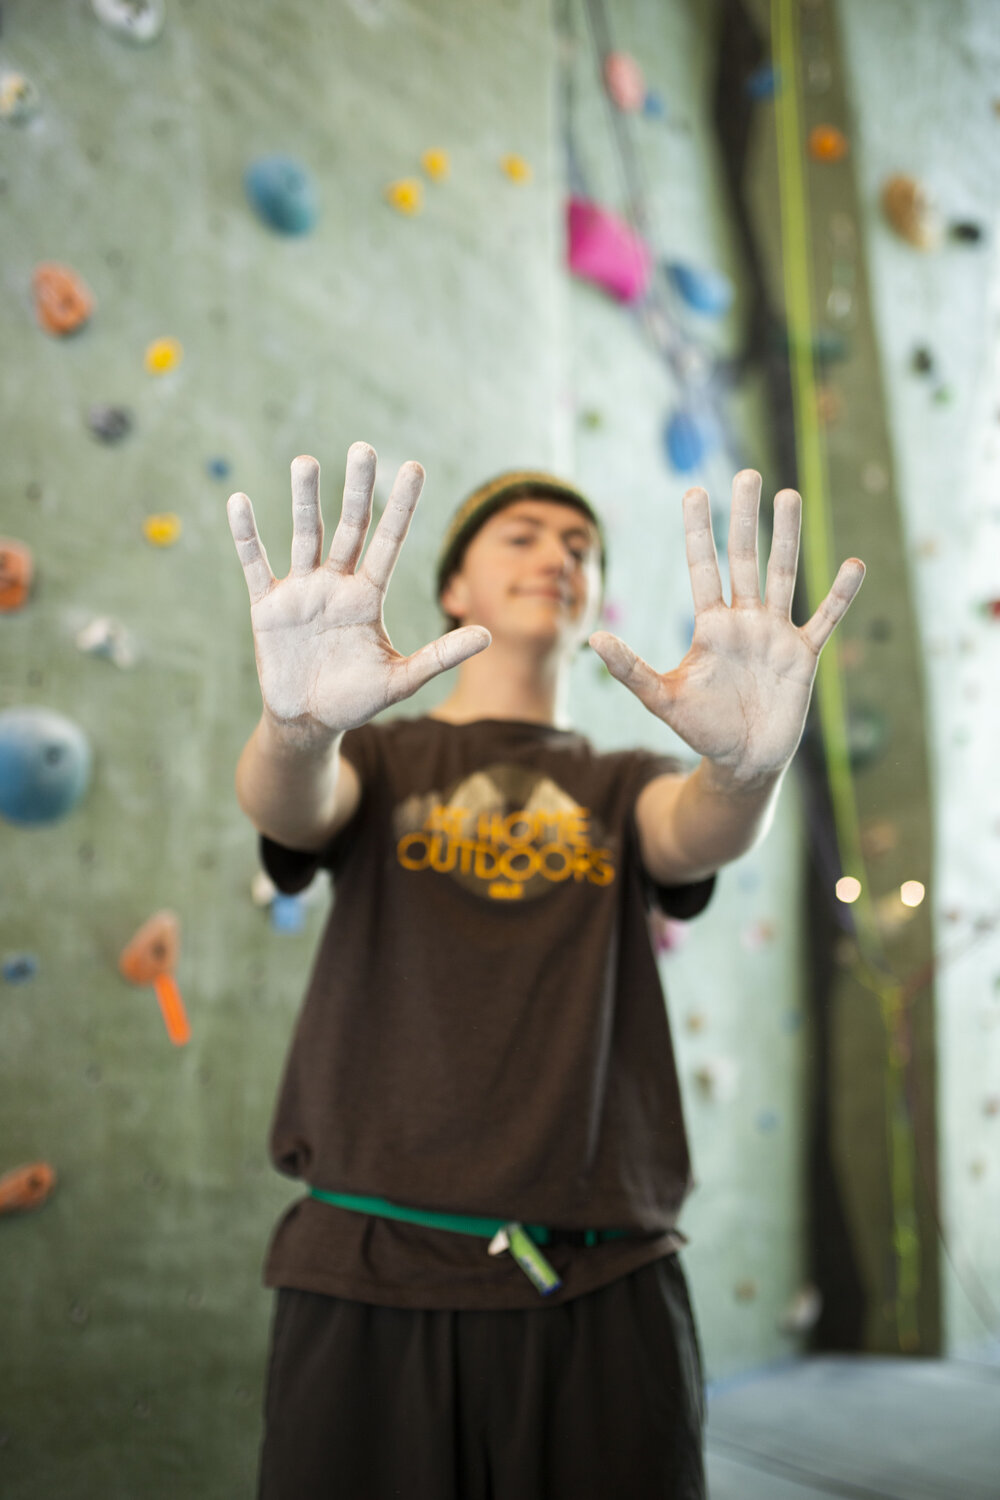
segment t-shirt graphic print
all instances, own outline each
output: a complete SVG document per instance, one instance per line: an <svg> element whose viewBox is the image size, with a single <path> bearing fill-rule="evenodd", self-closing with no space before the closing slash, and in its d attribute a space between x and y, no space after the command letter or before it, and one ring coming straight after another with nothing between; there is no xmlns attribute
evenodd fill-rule
<svg viewBox="0 0 1000 1500"><path fill-rule="evenodd" d="M527 901L542 898L567 881L605 887L615 880L617 856L610 837L589 808L582 806L552 778L529 766L498 762L475 772L445 791L411 795L395 808L393 818L396 858L401 869L414 873L431 872L449 876L477 895L493 901Z"/></svg>

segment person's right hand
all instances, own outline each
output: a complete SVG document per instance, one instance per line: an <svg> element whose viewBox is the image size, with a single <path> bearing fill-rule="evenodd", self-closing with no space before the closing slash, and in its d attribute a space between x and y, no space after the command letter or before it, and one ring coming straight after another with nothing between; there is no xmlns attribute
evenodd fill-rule
<svg viewBox="0 0 1000 1500"><path fill-rule="evenodd" d="M228 519L249 589L256 659L265 712L297 739L316 740L361 725L392 704L408 697L437 674L453 667L490 644L489 631L476 625L453 630L405 658L392 647L383 620L383 599L422 488L424 471L416 461L400 467L388 502L362 561L361 556L371 519L376 453L367 443L357 442L349 448L342 512L326 562L322 561L323 529L319 498L320 465L312 456L298 456L292 463L293 532L290 573L279 582L271 571L248 496L235 492L227 502Z"/></svg>

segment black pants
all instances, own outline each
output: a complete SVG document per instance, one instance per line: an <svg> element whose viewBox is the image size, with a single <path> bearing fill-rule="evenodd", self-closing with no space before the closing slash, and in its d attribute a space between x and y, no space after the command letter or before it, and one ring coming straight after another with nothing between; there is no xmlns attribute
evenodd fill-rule
<svg viewBox="0 0 1000 1500"><path fill-rule="evenodd" d="M704 1404L702 1360L685 1277L676 1255L668 1255L590 1294L553 1307L512 1311L403 1310L285 1289L276 1293L258 1500L606 1500L705 1500L702 1447Z"/></svg>

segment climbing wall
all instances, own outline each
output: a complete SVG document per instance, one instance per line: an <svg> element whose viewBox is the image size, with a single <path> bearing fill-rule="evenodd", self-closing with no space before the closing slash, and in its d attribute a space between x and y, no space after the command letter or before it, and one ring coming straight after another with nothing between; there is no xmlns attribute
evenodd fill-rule
<svg viewBox="0 0 1000 1500"><path fill-rule="evenodd" d="M277 1078L319 930L325 889L302 905L254 906L255 841L231 791L236 758L260 710L244 584L224 515L230 490L250 493L276 570L286 570L290 535L289 461L301 451L320 458L329 521L349 441L364 437L380 452L379 500L401 460L420 458L429 481L389 603L389 629L407 651L440 629L430 584L438 534L463 488L509 462L556 463L559 242L551 104L552 41L544 4L349 3L169 4L161 36L143 47L105 27L85 0L39 5L3 4L0 69L32 85L1 84L12 111L0 121L2 534L32 548L36 573L23 608L0 617L2 708L54 709L86 736L93 762L86 794L56 822L0 824L3 981L0 985L0 1172L48 1162L57 1178L44 1207L1 1217L0 1491L12 1497L240 1496L252 1491L270 1297L258 1285L266 1238L294 1189L270 1170L265 1141ZM166 908L180 924L174 976L192 1035L173 1044L153 981L171 956L163 933L129 983L119 957L147 920ZM32 278L46 261L68 266L94 297L88 321L64 336L39 325ZM257 199L301 234L265 222L247 190L247 169L278 155L292 166L252 180Z"/></svg>

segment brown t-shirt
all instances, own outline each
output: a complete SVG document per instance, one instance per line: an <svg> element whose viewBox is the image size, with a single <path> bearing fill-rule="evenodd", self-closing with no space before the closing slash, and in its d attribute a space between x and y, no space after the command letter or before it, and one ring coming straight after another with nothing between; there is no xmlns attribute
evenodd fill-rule
<svg viewBox="0 0 1000 1500"><path fill-rule="evenodd" d="M629 1236L588 1247L553 1243L544 1252L564 1281L546 1305L590 1291L686 1243L675 1224L692 1179L667 1015L647 923L651 896L672 916L693 917L708 903L714 881L654 891L641 872L633 810L641 787L680 764L643 751L598 754L580 735L536 724L494 719L459 725L422 717L366 726L344 736L343 752L362 777L363 800L352 822L323 850L307 855L261 839L264 864L281 891L301 891L322 866L334 877L335 897L289 1053L272 1128L271 1149L276 1168L319 1189L381 1198L410 1207L545 1225L558 1230L617 1228ZM538 1306L544 1301L509 1254L490 1256L485 1238L373 1216L308 1198L291 1206L274 1232L264 1282L399 1307L510 1308Z"/></svg>

